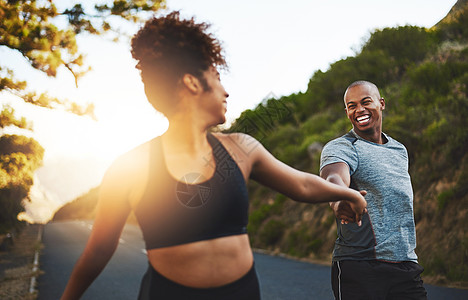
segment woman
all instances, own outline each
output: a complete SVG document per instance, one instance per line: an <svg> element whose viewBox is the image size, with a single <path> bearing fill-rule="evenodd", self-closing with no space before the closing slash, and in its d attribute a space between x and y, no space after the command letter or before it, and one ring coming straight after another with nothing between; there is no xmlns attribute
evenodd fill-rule
<svg viewBox="0 0 468 300"><path fill-rule="evenodd" d="M295 170L277 160L257 141L249 135L210 133L210 128L225 122L227 93L221 83L217 67L226 67L220 43L207 32L208 24L180 19L178 11L166 16L149 20L132 40L132 53L138 64L147 97L151 104L169 119L169 128L163 135L140 146L117 159L109 169L102 182L97 213L91 235L84 251L73 271L62 299L78 299L106 265L118 245L119 238L128 215L133 210L140 225L146 245L149 267L141 283L139 299L260 299L260 292L247 232L248 202L246 183L250 178L278 191L297 201L316 203L343 200L349 201L358 221L366 206L365 193L331 184L317 176Z"/></svg>

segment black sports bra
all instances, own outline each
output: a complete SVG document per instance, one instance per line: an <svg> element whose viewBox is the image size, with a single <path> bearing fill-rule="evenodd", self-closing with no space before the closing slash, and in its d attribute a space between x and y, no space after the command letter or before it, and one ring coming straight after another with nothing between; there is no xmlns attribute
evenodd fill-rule
<svg viewBox="0 0 468 300"><path fill-rule="evenodd" d="M245 234L248 221L248 197L245 180L241 171L236 163L224 147L212 134L208 133L207 138L212 148L216 167L214 174L211 178L198 184L191 185L185 182L193 182L191 177L199 175L192 173L177 181L169 174L162 151L161 139L157 138L152 144L150 152L150 167L148 183L144 196L135 208L135 214L141 228L146 245L146 249L152 249L172 246L233 235Z"/></svg>

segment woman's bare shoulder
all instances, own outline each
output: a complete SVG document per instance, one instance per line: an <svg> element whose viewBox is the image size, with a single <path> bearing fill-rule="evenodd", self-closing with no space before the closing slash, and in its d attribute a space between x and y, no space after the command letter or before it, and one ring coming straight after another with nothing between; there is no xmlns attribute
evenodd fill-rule
<svg viewBox="0 0 468 300"><path fill-rule="evenodd" d="M106 196L105 198L112 202L124 201L128 201L132 207L138 202L142 195L147 184L149 169L149 163L151 146L157 141L155 138L140 145L118 157L111 165L108 169L103 179L101 186L101 193Z"/></svg>
<svg viewBox="0 0 468 300"><path fill-rule="evenodd" d="M259 155L259 150L262 151L263 147L260 142L253 137L247 134L241 133L214 133L213 135L220 141L230 154L236 162L241 169L246 179L249 178L253 167L258 159Z"/></svg>
<svg viewBox="0 0 468 300"><path fill-rule="evenodd" d="M250 151L254 149L252 148L259 145L260 143L253 137L247 134L243 133L236 132L234 133L223 133L217 132L212 134L225 145L232 146L237 146L235 147L242 149L245 153L245 151L250 152Z"/></svg>
<svg viewBox="0 0 468 300"><path fill-rule="evenodd" d="M107 174L114 178L125 178L126 181L137 180L141 180L141 175L148 169L151 146L157 141L157 138L154 138L132 149L116 158L108 169Z"/></svg>

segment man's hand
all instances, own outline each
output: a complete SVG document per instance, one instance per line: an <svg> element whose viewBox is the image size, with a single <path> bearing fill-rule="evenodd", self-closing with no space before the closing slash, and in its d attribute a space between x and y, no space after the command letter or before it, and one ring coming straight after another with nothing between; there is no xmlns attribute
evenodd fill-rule
<svg viewBox="0 0 468 300"><path fill-rule="evenodd" d="M342 224L347 224L350 222L354 222L361 226L361 218L363 214L367 213L367 203L364 197L367 193L366 191L354 191L354 194L349 201L345 200L330 203L330 206L333 210L337 218L340 219ZM344 187L350 187L351 180L349 168L347 164L342 162L326 165L321 171L320 176L328 181Z"/></svg>
<svg viewBox="0 0 468 300"><path fill-rule="evenodd" d="M341 224L347 224L351 222L354 223L355 221L360 227L362 223L361 220L363 214L367 213L367 202L362 198L368 193L365 191L360 191L361 197L359 202L355 203L348 201L343 200L341 201L331 203L330 206L334 212L336 217L341 220Z"/></svg>

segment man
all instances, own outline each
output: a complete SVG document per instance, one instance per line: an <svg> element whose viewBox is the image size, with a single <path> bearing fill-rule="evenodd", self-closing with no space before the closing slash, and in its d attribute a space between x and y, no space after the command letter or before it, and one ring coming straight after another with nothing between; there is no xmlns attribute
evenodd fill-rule
<svg viewBox="0 0 468 300"><path fill-rule="evenodd" d="M354 214L346 202L333 202L329 204L336 215L338 236L333 253L332 276L332 288L336 299L428 299L420 275L424 269L417 263L417 256L415 252L416 238L413 209L413 193L408 168L408 156L406 148L400 143L382 132L382 113L385 108L385 100L381 96L376 85L367 81L356 81L349 86L344 95L345 111L354 128L349 133L328 143L322 151L320 174L322 178L339 185L367 191L366 199L368 203L367 213L363 215L360 225L355 223Z"/></svg>

